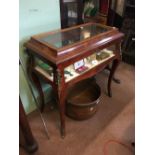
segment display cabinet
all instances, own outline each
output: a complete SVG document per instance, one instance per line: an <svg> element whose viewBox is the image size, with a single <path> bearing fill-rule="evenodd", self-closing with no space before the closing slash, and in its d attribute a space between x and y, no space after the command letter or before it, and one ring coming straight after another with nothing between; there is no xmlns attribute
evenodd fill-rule
<svg viewBox="0 0 155 155"><path fill-rule="evenodd" d="M83 6L84 8L83 0L60 0L60 7L61 23L61 28L63 28L70 27L74 25L81 24L83 23Z"/></svg>
<svg viewBox="0 0 155 155"><path fill-rule="evenodd" d="M118 29L114 27L104 26L102 24L92 23L88 23L68 28L66 29L43 33L38 35L32 36L30 40L25 44L25 46L29 55L28 71L29 75L36 85L39 91L42 98L43 98L43 94L40 86L38 78L41 78L51 85L53 88L55 97L58 103L59 107L60 116L61 132L62 137L66 136L65 135L65 102L68 88L72 85L82 80L93 76L104 69L108 65L112 62L112 68L109 76L107 90L108 88L108 95L112 97L111 88L111 81L115 71L121 59L121 43L124 35L118 31ZM43 112L43 102L41 108Z"/></svg>

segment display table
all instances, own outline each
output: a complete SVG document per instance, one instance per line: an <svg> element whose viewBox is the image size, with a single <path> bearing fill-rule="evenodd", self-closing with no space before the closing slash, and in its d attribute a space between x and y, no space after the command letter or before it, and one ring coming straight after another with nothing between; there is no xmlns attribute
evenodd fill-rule
<svg viewBox="0 0 155 155"><path fill-rule="evenodd" d="M119 32L117 28L105 26L95 23L88 23L69 28L50 32L43 33L38 35L32 36L25 46L30 57L28 70L29 75L36 85L40 93L42 100L42 104L41 108L43 112L44 104L43 93L39 82L38 77L41 78L51 85L53 89L59 106L61 128L61 134L63 138L65 135L65 103L66 95L68 87L82 80L93 76L104 69L108 65L112 62L112 69L109 76L108 83L108 95L111 96L111 81L115 71L121 59L121 54L120 50L121 46L121 42L124 35ZM43 61L46 65L41 65Z"/></svg>

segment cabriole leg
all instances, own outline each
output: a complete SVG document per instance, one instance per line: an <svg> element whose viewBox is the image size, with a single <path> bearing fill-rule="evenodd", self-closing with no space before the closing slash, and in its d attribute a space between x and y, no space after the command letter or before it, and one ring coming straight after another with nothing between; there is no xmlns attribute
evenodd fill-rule
<svg viewBox="0 0 155 155"><path fill-rule="evenodd" d="M59 107L60 121L60 127L61 137L64 138L66 133L65 128L65 100L66 92L64 78L64 74L63 70L55 69L54 70L54 75L55 91L57 98L57 102Z"/></svg>
<svg viewBox="0 0 155 155"><path fill-rule="evenodd" d="M112 97L111 84L114 74L118 66L120 61L117 59L113 60L113 61L111 69L108 81L108 96L111 97Z"/></svg>
<svg viewBox="0 0 155 155"><path fill-rule="evenodd" d="M44 99L44 95L41 84L39 80L39 79L35 73L32 73L31 76L32 80L38 91L41 102L40 100L41 104L40 105L40 111L43 112L45 106Z"/></svg>

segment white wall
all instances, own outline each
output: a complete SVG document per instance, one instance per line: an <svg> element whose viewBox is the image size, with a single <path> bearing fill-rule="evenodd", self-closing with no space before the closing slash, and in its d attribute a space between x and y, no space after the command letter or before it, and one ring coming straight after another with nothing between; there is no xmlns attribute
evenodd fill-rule
<svg viewBox="0 0 155 155"><path fill-rule="evenodd" d="M27 54L24 51L23 45L32 35L60 28L60 9L59 0L19 0L19 54L25 66L27 58ZM23 103L26 113L28 113L34 110L35 108L34 101L27 84L27 82L24 75L23 76L23 71L20 67L19 71L19 75L20 81L19 80L20 89L19 87L21 99ZM37 94L36 91L35 94ZM46 91L46 86L45 89Z"/></svg>

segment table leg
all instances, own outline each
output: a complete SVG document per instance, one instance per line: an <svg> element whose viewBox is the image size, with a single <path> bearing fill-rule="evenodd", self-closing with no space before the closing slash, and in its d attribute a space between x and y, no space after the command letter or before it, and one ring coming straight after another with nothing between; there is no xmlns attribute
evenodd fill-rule
<svg viewBox="0 0 155 155"><path fill-rule="evenodd" d="M118 66L120 61L118 59L114 59L116 60L113 60L112 66L109 77L108 82L108 93L109 97L112 97L111 84L114 74Z"/></svg>
<svg viewBox="0 0 155 155"><path fill-rule="evenodd" d="M63 70L55 69L54 70L54 84L55 82L54 90L57 97L57 102L59 107L60 121L60 127L61 137L64 138L66 133L65 130L65 100L66 92L66 88L64 80L64 72Z"/></svg>
<svg viewBox="0 0 155 155"><path fill-rule="evenodd" d="M31 152L35 152L38 148L38 145L33 136L28 122L23 106L20 97L19 100L19 122L20 128L24 137L25 141L25 146L24 146L27 151L33 153Z"/></svg>
<svg viewBox="0 0 155 155"><path fill-rule="evenodd" d="M64 94L62 94L63 93L65 92L63 91L61 91L61 95L61 97L59 99L59 106L60 120L60 127L61 137L64 138L66 133L65 128L65 103Z"/></svg>
<svg viewBox="0 0 155 155"><path fill-rule="evenodd" d="M40 105L41 103L40 107L40 111L43 112L45 104L44 101L44 95L40 81L38 77L35 72L33 72L32 68L34 68L34 63L35 65L34 58L31 54L30 56L27 63L28 63L27 72L30 79L34 84L36 88L38 91L41 102Z"/></svg>
<svg viewBox="0 0 155 155"><path fill-rule="evenodd" d="M115 75L114 75L112 79L115 83L120 84L121 83L120 79L116 78ZM109 65L105 68L110 72L111 70L111 69Z"/></svg>
<svg viewBox="0 0 155 155"><path fill-rule="evenodd" d="M39 79L35 73L31 73L31 75L30 75L33 82L38 91L41 102L40 109L41 112L43 112L45 106L44 99L44 95L41 84L39 80Z"/></svg>

